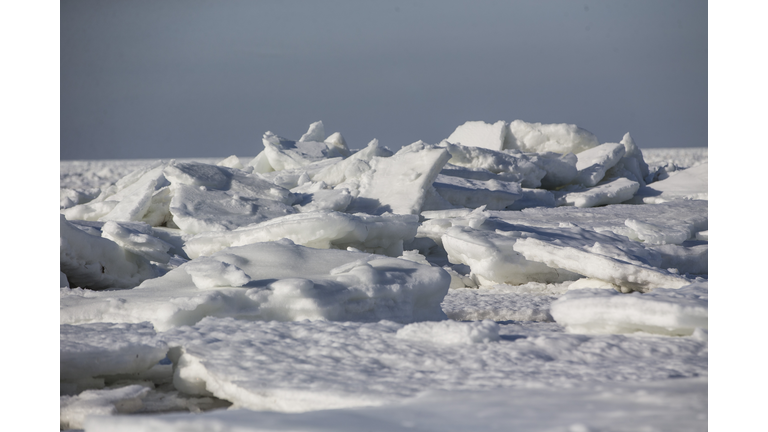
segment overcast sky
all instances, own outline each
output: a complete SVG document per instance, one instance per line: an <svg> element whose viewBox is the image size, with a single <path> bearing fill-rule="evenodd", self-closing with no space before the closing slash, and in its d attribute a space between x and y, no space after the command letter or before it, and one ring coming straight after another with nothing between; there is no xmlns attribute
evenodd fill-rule
<svg viewBox="0 0 768 432"><path fill-rule="evenodd" d="M594 133L601 142L617 142L629 131L640 148L707 146L707 1L689 1L324 1L66 0L61 2L61 159L88 159L255 156L262 149L261 136L266 131L297 140L312 121L323 120L327 134L340 131L351 148L363 148L373 137L393 150L418 140L436 144L467 120L574 123Z"/></svg>

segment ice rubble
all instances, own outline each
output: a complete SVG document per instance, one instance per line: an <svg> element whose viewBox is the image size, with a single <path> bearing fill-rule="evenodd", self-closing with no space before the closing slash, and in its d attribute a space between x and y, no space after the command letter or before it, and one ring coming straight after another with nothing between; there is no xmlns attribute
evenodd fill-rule
<svg viewBox="0 0 768 432"><path fill-rule="evenodd" d="M621 377L610 367L597 380L664 379L682 355L692 363L679 376L706 375L707 288L708 222L706 161L690 168L656 162L650 167L628 133L619 143L599 143L593 134L575 126L516 122L467 122L440 144L413 143L393 153L374 140L364 149L352 152L339 132L326 137L322 122L316 122L297 142L266 132L263 151L249 162L234 156L218 161L156 161L125 175L112 185L86 183L87 176L72 176L72 184L61 181L61 254L62 392L75 394L86 389L105 389L62 400L62 423L81 425L84 413L123 413L120 400L166 399L160 406L198 406L157 390L135 397L104 382L133 374L147 378L161 373L169 381L169 364L159 373L157 362L167 354L174 362L173 390L204 398L216 396L247 408L299 411L391 403L418 394L417 389L502 391L527 380L552 383L563 377L574 382L595 379L595 365L585 363L581 369L563 352L609 341L633 354L608 360L648 368L644 353L657 350L642 344L661 344L671 363ZM514 322L562 326L569 332L586 334L639 332L691 337L673 342L605 336L563 335L561 326L546 334L509 335ZM474 344L471 352L456 358L456 344ZM595 347L574 356L603 355ZM105 335L98 342L86 342L96 331ZM275 359L297 359L277 369Z"/></svg>
<svg viewBox="0 0 768 432"><path fill-rule="evenodd" d="M307 248L285 239L276 242L258 243L224 249L216 253L189 261L161 277L147 280L132 290L95 292L91 291L62 289L60 322L75 324L93 322L152 322L156 329L164 330L174 326L194 324L206 316L236 316L243 319L281 320L326 319L344 321L372 321L386 319L402 322L445 319L440 304L450 285L450 276L440 268L422 265L410 261L359 252Z"/></svg>

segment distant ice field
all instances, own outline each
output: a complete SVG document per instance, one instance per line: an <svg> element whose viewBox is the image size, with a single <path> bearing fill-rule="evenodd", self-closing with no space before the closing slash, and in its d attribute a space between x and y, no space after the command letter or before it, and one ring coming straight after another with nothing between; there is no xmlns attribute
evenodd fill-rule
<svg viewBox="0 0 768 432"><path fill-rule="evenodd" d="M164 160L60 161L60 428L91 431L194 430L249 431L444 430L597 431L701 430L707 426L708 348L708 149L640 149L628 133L619 143L604 143L576 125L515 122L466 122L439 144L416 142L393 153L373 140L362 150L349 150L340 132L326 135L322 122L313 123L298 141L264 133L264 150L256 156Z"/></svg>

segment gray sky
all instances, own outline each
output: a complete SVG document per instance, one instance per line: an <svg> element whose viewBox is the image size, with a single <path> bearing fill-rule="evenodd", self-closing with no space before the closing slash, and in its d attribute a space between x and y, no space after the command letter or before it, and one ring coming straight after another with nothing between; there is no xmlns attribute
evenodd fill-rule
<svg viewBox="0 0 768 432"><path fill-rule="evenodd" d="M574 123L594 133L601 142L617 142L629 131L640 148L707 146L707 2L701 1L323 1L65 0L61 2L61 159L86 159L254 156L262 149L261 136L266 130L297 140L312 121L323 120L327 134L340 131L351 148L363 148L373 137L393 150L420 139L433 144L447 137L457 126L469 120Z"/></svg>

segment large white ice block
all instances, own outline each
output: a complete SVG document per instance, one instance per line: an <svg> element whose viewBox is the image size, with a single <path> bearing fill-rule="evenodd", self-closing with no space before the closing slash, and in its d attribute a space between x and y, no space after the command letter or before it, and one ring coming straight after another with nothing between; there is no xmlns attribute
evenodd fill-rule
<svg viewBox="0 0 768 432"><path fill-rule="evenodd" d="M659 239L670 240L683 230L691 234L708 229L708 202L695 200L676 200L656 205L642 205L616 204L602 207L584 208L565 206L554 208L526 208L521 211L488 211L488 216L516 225L523 225L535 227L558 228L562 224L573 224L583 228L598 232L609 231L639 241L643 240L638 232L625 223L630 219L645 224L653 225L653 230ZM525 195L531 191L524 189L524 198L519 201L527 200ZM650 231L644 231L646 239ZM519 200L512 207L518 205Z"/></svg>
<svg viewBox="0 0 768 432"><path fill-rule="evenodd" d="M208 232L199 234L187 240L183 248L190 258L211 254L228 247L246 245L252 243L274 241L286 238L298 244L315 248L326 249L332 248L343 249L349 247L397 257L402 254L403 243L412 240L416 234L418 225L418 215L404 215L384 214L379 216L363 214L350 214L335 212L311 212L290 215L273 219L254 225L224 232Z"/></svg>
<svg viewBox="0 0 768 432"><path fill-rule="evenodd" d="M586 189L580 186L574 187L567 187L559 191L555 192L559 204L585 208L611 204L617 204L625 202L633 198L640 187L640 183L624 178L617 178L608 180L593 187Z"/></svg>
<svg viewBox="0 0 768 432"><path fill-rule="evenodd" d="M691 283L685 278L668 272L636 260L631 260L627 257L617 256L610 244L595 243L593 247L575 247L571 245L564 245L555 239L545 240L534 238L520 238L514 244L513 249L529 260L542 263L551 267L570 271L584 276L609 282L622 288L622 291L649 291L655 288L679 288Z"/></svg>
<svg viewBox="0 0 768 432"><path fill-rule="evenodd" d="M579 275L569 272L556 269L539 262L529 260L514 250L513 246L517 240L491 231L484 231L471 228L454 226L448 229L442 236L442 244L446 251L450 262L454 264L466 264L471 268L473 277L477 279L482 285L490 285L498 283L517 285L532 281L539 282L558 282L577 279Z"/></svg>
<svg viewBox="0 0 768 432"><path fill-rule="evenodd" d="M618 163L624 155L626 151L624 145L616 143L606 143L584 151L576 155L578 159L576 165L578 172L577 182L587 187L592 187L598 184L603 178L608 170Z"/></svg>
<svg viewBox="0 0 768 432"><path fill-rule="evenodd" d="M60 215L60 269L66 276L70 286L85 287L92 289L121 288L128 288L133 287L145 280L159 276L162 272L145 257L124 248L113 241L96 235L87 233L66 220L65 215Z"/></svg>
<svg viewBox="0 0 768 432"><path fill-rule="evenodd" d="M448 151L437 146L417 142L403 148L394 155L386 158L375 157L370 161L371 170L361 176L359 194L349 206L348 211L375 214L390 212L397 214L418 214L421 210L426 198L427 192L440 171L445 164L450 158Z"/></svg>
<svg viewBox="0 0 768 432"><path fill-rule="evenodd" d="M470 147L478 147L500 151L503 147L507 131L506 122L501 121L491 124L480 121L469 121L457 127L453 133L447 139L448 142Z"/></svg>
<svg viewBox="0 0 768 432"><path fill-rule="evenodd" d="M570 291L551 305L551 313L556 322L565 326L568 331L574 333L624 333L641 332L680 336L692 334L697 328L708 329L708 286L706 282L690 284L680 289L657 289L650 293L641 293L621 294L614 290L580 290Z"/></svg>
<svg viewBox="0 0 768 432"><path fill-rule="evenodd" d="M107 221L111 220L122 221L144 221L152 225L159 225L167 220L168 182L164 176L165 163L158 161L130 173L102 191L99 196L89 202L61 210L61 213L71 220Z"/></svg>
<svg viewBox="0 0 768 432"><path fill-rule="evenodd" d="M304 320L376 321L386 319L402 322L446 319L439 305L449 288L451 278L444 270L404 260L359 252L314 249L296 245L286 239L278 242L258 243L225 249L209 256L195 259L169 272L162 277L149 280L133 290L102 292L61 289L60 323L111 322L134 322L151 321L158 331L181 325L191 325L206 316L233 317L252 320Z"/></svg>
<svg viewBox="0 0 768 432"><path fill-rule="evenodd" d="M549 151L562 154L571 153L578 153L596 146L600 143L592 133L573 124L553 124L531 123L520 120L515 120L508 124L508 130L504 144L504 149L516 149L525 152L545 152Z"/></svg>

